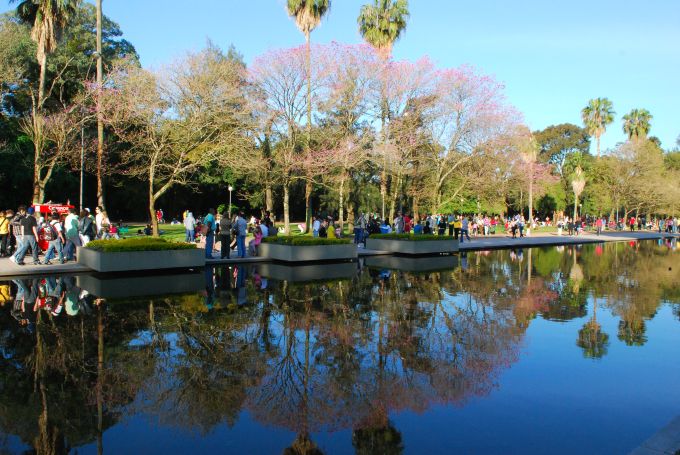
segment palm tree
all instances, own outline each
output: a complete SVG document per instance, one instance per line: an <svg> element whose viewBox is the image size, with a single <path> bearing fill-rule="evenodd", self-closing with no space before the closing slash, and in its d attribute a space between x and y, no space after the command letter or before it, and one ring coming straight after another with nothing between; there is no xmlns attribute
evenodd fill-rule
<svg viewBox="0 0 680 455"><path fill-rule="evenodd" d="M375 3L362 6L358 19L359 30L365 41L376 49L386 63L390 59L394 42L398 40L406 26L409 15L408 8L408 0L374 0ZM382 219L385 219L385 199L387 191L386 158L385 156L381 176ZM389 115L384 94L381 101L381 130L386 141L385 124Z"/></svg>
<svg viewBox="0 0 680 455"><path fill-rule="evenodd" d="M572 179L572 187L574 194L575 199L574 202L574 220L575 222L577 217L578 201L580 196L584 189L586 183L584 174L582 169L580 166L576 166Z"/></svg>
<svg viewBox="0 0 680 455"><path fill-rule="evenodd" d="M31 38L37 45L36 57L40 68L37 109L41 109L44 102L47 55L55 51L58 43L70 17L76 11L77 0L21 0L17 7L17 14L21 21L32 26ZM13 3L19 0L9 0Z"/></svg>
<svg viewBox="0 0 680 455"><path fill-rule="evenodd" d="M375 0L372 5L363 5L358 18L359 30L365 41L375 48L386 61L391 57L391 53L394 42L399 39L401 33L405 30L409 14L408 9L408 0Z"/></svg>
<svg viewBox="0 0 680 455"><path fill-rule="evenodd" d="M306 42L307 89L307 137L306 146L308 153L311 140L312 108L311 103L311 56L310 37L311 33L319 24L323 16L329 11L331 2L330 0L287 0L287 11L290 16L295 18L296 25L300 31L304 34ZM311 219L311 197L312 185L311 180L308 177L305 190L306 210L305 230L309 231Z"/></svg>
<svg viewBox="0 0 680 455"><path fill-rule="evenodd" d="M627 134L629 139L636 139L645 138L651 129L651 120L653 117L647 109L633 109L631 112L623 116L623 131Z"/></svg>
<svg viewBox="0 0 680 455"><path fill-rule="evenodd" d="M597 150L597 157L600 158L600 137L606 131L606 127L613 122L615 113L613 109L612 102L606 98L598 98L594 99L591 99L588 104L581 112L584 125L588 133L596 138Z"/></svg>
<svg viewBox="0 0 680 455"><path fill-rule="evenodd" d="M37 99L32 96L32 110L31 114L32 130L36 132L35 136L31 138L34 144L34 175L33 202L42 202L43 197L39 182L40 176L39 161L45 141L42 132L43 117L42 113L45 100L45 94L47 55L55 51L58 43L71 15L75 12L78 0L10 0L10 2L19 1L17 8L17 15L21 21L32 27L31 38L37 45L36 56L40 68Z"/></svg>

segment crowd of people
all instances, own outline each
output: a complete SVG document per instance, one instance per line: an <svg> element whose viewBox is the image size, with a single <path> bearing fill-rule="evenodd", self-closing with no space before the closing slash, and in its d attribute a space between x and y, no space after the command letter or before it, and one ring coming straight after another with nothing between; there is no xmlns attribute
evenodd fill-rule
<svg viewBox="0 0 680 455"><path fill-rule="evenodd" d="M18 279L6 282L0 282L0 305L12 304L11 313L21 327L32 331L39 312L46 312L52 317L59 317L60 315L73 316L80 314L89 314L98 306L102 304L104 300L95 296L78 286L74 276L48 276L24 279Z"/></svg>
<svg viewBox="0 0 680 455"><path fill-rule="evenodd" d="M0 256L7 257L18 265L25 265L25 257L30 254L34 265L42 264L49 265L56 259L62 264L76 259L76 247L85 245L92 240L99 239L118 238L120 226L111 222L106 212L100 207L96 207L94 215L87 207L79 212L74 208L68 208L67 213L60 214L56 211L44 214L40 213L36 214L34 208L21 205L16 212L10 209L0 213ZM40 259L41 243L43 243L45 251L42 261Z"/></svg>
<svg viewBox="0 0 680 455"><path fill-rule="evenodd" d="M598 236L605 230L651 230L670 233L678 233L678 219L673 217L647 219L643 216L617 220L606 217L559 217L556 221L535 219L528 221L522 213L507 217L486 214L474 215L443 213L416 217L408 213L397 212L393 220L382 219L377 213L361 213L354 220L354 243L365 245L366 238L374 234L448 235L461 242L471 241L471 237L495 235L500 230L513 238L524 237L530 230L542 226L556 226L558 235L566 234L576 236L591 228ZM79 212L71 206L66 212L36 213L33 207L20 206L17 211L7 210L0 213L0 256L9 258L18 265L25 265L25 257L30 255L34 264L51 264L54 259L62 263L76 259L76 247L86 245L90 240L116 238L127 229L120 223L112 223L105 210L97 206L93 215L87 207ZM261 220L252 215L248 221L242 210L231 214L226 209L219 213L211 208L205 216L195 218L191 211L185 210L182 216L186 241L205 243L206 258L212 258L215 252L223 259L230 259L234 249L237 257L256 256L263 238L278 235L278 229L270 212L264 212ZM331 216L314 216L311 227L312 236L322 238L341 238L344 234L339 223ZM152 229L150 224L138 235L152 235ZM155 215L158 221L164 221L164 212L160 208ZM246 246L246 238L250 233L253 237ZM45 253L41 262L39 255L42 249ZM306 230L304 225L299 225L301 232ZM180 224L179 220L173 219L173 224Z"/></svg>

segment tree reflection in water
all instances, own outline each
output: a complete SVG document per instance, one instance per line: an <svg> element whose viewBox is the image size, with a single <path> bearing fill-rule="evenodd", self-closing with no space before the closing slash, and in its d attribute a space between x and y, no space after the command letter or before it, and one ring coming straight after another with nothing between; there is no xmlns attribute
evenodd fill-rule
<svg viewBox="0 0 680 455"><path fill-rule="evenodd" d="M525 332L537 316L553 322L584 318L591 303L592 316L578 332L577 343L588 357L604 357L609 340L597 320L597 311L608 311L619 319L618 340L632 347L643 345L646 340L645 327L663 302L671 303L678 315L680 277L673 248L647 243L467 253L465 267L422 273L362 268L346 279L300 283L268 279L255 267L205 269L205 291L193 294L107 301L106 306L84 301L79 312L67 316L39 309L27 326L12 320L11 302L0 310L0 433L17 436L40 453L57 454L96 440L103 451L101 434L121 419L140 414L153 416L160 424L207 433L222 423L232 428L245 410L259 423L288 429L296 435L284 453L322 453L312 438L317 432L352 430L352 443L357 453L402 453L405 443L389 417L401 411L423 412L435 404L460 406L497 388L499 375L517 359ZM69 278L63 279L64 293L79 301L85 293ZM40 288L35 282L22 283L22 292Z"/></svg>

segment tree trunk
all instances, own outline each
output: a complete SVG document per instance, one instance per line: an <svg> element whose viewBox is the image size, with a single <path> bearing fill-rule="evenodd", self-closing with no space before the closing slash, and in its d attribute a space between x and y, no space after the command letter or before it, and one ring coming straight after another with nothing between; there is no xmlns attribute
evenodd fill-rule
<svg viewBox="0 0 680 455"><path fill-rule="evenodd" d="M574 202L574 214L573 221L575 222L577 218L578 200L579 196L575 193L574 194L575 199Z"/></svg>
<svg viewBox="0 0 680 455"><path fill-rule="evenodd" d="M596 154L597 158L600 158L600 134L597 134L596 137Z"/></svg>
<svg viewBox="0 0 680 455"><path fill-rule="evenodd" d="M343 175L340 180L339 197L339 222L341 231L339 232L344 233L344 192L345 176Z"/></svg>
<svg viewBox="0 0 680 455"><path fill-rule="evenodd" d="M306 43L306 55L307 89L307 127L306 150L308 157L311 152L311 138L312 116L311 82L311 56L310 33L305 33ZM305 188L305 203L306 207L305 212L305 233L310 232L312 215L311 198L313 187L311 180L311 176L308 175L308 179Z"/></svg>
<svg viewBox="0 0 680 455"><path fill-rule="evenodd" d="M529 218L528 223L529 221L529 228L530 230L533 220L533 160L530 164L530 170L529 191L528 212Z"/></svg>
<svg viewBox="0 0 680 455"><path fill-rule="evenodd" d="M417 194L413 196L412 207L412 214L411 214L414 221L419 219L419 198Z"/></svg>
<svg viewBox="0 0 680 455"><path fill-rule="evenodd" d="M46 79L46 62L47 54L43 53L42 57L38 62L40 67L39 84L38 95L37 108L37 112L41 112L44 102L45 89Z"/></svg>
<svg viewBox="0 0 680 455"><path fill-rule="evenodd" d="M40 141L34 141L34 167L33 188L33 192L32 201L34 204L43 202L44 194L44 189L41 184L40 173L40 165L39 163L41 151L40 148Z"/></svg>
<svg viewBox="0 0 680 455"><path fill-rule="evenodd" d="M104 170L104 134L103 121L99 99L97 105L97 133L98 137L97 156L97 204L105 210ZM96 76L98 93L101 91L103 82L103 67L102 44L102 0L97 0L96 5L97 12L96 17L97 26L96 37L97 61Z"/></svg>
<svg viewBox="0 0 680 455"><path fill-rule="evenodd" d="M284 222L284 235L290 235L290 229L289 206L289 183L287 180L283 185L283 193L284 191L283 200Z"/></svg>
<svg viewBox="0 0 680 455"><path fill-rule="evenodd" d="M381 175L380 191L381 195L381 216L384 221L385 218L385 202L387 190L387 180L386 182L387 177L385 169L383 168Z"/></svg>
<svg viewBox="0 0 680 455"><path fill-rule="evenodd" d="M390 208L389 221L393 220L395 215L396 209L396 203L397 197L401 187L402 179L401 174L399 173L395 184L392 189L392 194L390 202Z"/></svg>
<svg viewBox="0 0 680 455"><path fill-rule="evenodd" d="M274 209L273 198L272 186L270 182L267 181L265 184L265 202L266 210L272 213Z"/></svg>
<svg viewBox="0 0 680 455"><path fill-rule="evenodd" d="M305 201L306 205L305 210L305 233L310 232L312 212L311 198L313 187L310 176L307 180L305 186Z"/></svg>
<svg viewBox="0 0 680 455"><path fill-rule="evenodd" d="M159 235L158 220L157 222L155 207L155 199L153 183L153 177L151 177L149 181L149 185L148 189L149 193L149 211L151 222L152 229L152 233L154 237L158 237Z"/></svg>

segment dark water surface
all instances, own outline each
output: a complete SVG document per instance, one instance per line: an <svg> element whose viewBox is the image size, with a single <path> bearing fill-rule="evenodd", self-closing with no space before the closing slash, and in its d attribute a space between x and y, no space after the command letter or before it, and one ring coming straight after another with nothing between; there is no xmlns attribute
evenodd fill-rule
<svg viewBox="0 0 680 455"><path fill-rule="evenodd" d="M607 454L628 453L680 413L680 253L669 242L641 242L468 253L459 256L413 259L376 256L357 263L292 267L272 264L208 269L195 274L132 279L83 276L0 283L0 293L26 299L23 306L7 298L0 309L0 452L75 453L325 453Z"/></svg>

